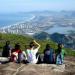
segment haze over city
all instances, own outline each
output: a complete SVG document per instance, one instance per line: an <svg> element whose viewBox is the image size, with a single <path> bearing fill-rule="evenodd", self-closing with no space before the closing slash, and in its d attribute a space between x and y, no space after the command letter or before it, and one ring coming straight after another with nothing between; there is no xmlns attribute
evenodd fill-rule
<svg viewBox="0 0 75 75"><path fill-rule="evenodd" d="M14 12L24 12L33 11L37 11L50 10L56 11L65 10L75 10L75 6L74 3L75 5L75 0L0 0L0 13L3 12L1 13Z"/></svg>

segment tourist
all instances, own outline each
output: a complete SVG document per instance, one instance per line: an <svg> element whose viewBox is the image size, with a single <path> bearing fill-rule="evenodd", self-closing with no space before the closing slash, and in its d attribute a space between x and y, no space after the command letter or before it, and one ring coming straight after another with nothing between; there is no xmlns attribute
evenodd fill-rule
<svg viewBox="0 0 75 75"><path fill-rule="evenodd" d="M64 47L63 44L58 44L58 48L56 54L56 64L60 65L64 63L64 59L65 51L63 47Z"/></svg>
<svg viewBox="0 0 75 75"><path fill-rule="evenodd" d="M29 63L33 63L34 64L38 62L38 57L37 52L38 54L38 48L39 50L40 46L34 39L34 41L30 43L29 48L28 47L26 51L27 55L27 60Z"/></svg>
<svg viewBox="0 0 75 75"><path fill-rule="evenodd" d="M10 57L11 55L11 50L10 41L6 41L6 43L4 47L3 48L2 57Z"/></svg>
<svg viewBox="0 0 75 75"><path fill-rule="evenodd" d="M20 48L20 45L19 44L15 44L15 48L13 50L12 48L11 55L11 61L18 62L22 61L21 60L21 56L22 52Z"/></svg>
<svg viewBox="0 0 75 75"><path fill-rule="evenodd" d="M51 64L55 63L54 62L53 50L50 46L50 44L47 44L45 49L44 52L44 63Z"/></svg>

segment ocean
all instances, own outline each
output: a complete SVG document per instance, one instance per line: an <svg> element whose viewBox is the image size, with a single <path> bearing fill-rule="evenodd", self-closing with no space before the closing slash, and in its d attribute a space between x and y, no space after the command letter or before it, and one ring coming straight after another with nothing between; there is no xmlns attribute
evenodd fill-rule
<svg viewBox="0 0 75 75"><path fill-rule="evenodd" d="M2 27L15 24L19 22L23 22L24 20L24 22L28 20L32 17L34 16L30 14L24 14L16 13L14 14L0 14L0 27Z"/></svg>

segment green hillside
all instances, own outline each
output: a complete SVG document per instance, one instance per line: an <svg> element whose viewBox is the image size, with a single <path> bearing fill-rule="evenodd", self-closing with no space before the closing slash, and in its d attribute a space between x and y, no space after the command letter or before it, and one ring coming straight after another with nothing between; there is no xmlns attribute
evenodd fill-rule
<svg viewBox="0 0 75 75"><path fill-rule="evenodd" d="M21 50L25 50L25 45L28 45L34 38L31 37L26 35L26 36L19 35L13 34L4 34L0 33L0 50L2 50L2 49L5 44L5 42L9 40L11 43L11 45L13 48L16 43L20 43L21 47ZM51 40L39 40L35 39L41 46L40 50L38 51L41 53L42 53L47 43L49 43L54 50L57 49L57 44ZM75 56L75 51L69 49L65 49L67 54L67 55L71 56Z"/></svg>

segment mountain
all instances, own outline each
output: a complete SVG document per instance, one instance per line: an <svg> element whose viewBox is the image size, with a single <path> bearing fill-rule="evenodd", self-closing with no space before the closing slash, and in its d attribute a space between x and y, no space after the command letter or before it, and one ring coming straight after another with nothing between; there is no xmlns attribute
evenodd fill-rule
<svg viewBox="0 0 75 75"><path fill-rule="evenodd" d="M35 38L41 40L50 39L50 34L49 34L45 32L40 32L42 33L38 33L33 36Z"/></svg>
<svg viewBox="0 0 75 75"><path fill-rule="evenodd" d="M75 44L74 46L75 42L75 38L72 37L74 36L62 34L55 33L51 35L50 34L50 38L54 41L58 43L63 43L66 48L70 48L75 49Z"/></svg>
<svg viewBox="0 0 75 75"><path fill-rule="evenodd" d="M75 35L69 35L57 33L49 34L45 32L44 32L37 34L33 37L40 40L49 40L49 39L57 43L61 43L65 45L64 46L67 48L70 48L75 49Z"/></svg>

